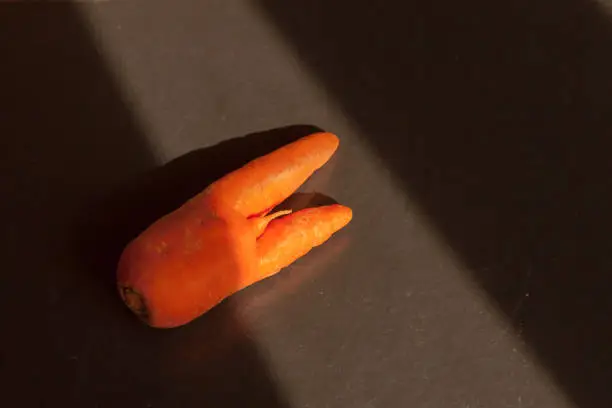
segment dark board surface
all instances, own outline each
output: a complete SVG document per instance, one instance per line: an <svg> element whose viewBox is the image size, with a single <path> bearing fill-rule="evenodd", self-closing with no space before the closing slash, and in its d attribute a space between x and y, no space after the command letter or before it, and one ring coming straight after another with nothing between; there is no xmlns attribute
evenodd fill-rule
<svg viewBox="0 0 612 408"><path fill-rule="evenodd" d="M611 188L612 24L602 4L580 0L492 2L419 2L217 1L179 1L0 4L0 153L2 286L1 294L0 378L8 406L127 407L513 407L610 407L612 398L608 385L612 379L610 273ZM222 175L248 161L317 128L338 133L342 145L335 158L306 184L291 206L315 205L318 191L354 208L355 219L347 229L277 276L240 293L180 330L159 331L142 326L123 306L113 286L114 270L121 248L144 227Z"/></svg>

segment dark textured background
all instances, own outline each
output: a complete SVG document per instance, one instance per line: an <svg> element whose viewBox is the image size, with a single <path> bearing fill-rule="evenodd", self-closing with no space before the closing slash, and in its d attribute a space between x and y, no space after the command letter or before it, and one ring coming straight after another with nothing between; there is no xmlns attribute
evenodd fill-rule
<svg viewBox="0 0 612 408"><path fill-rule="evenodd" d="M0 250L4 265L1 292L0 375L10 406L139 407L203 406L288 408L309 407L607 407L611 406L610 297L611 164L612 32L610 16L601 4L583 0L419 2L215 1L0 4L0 184L2 188ZM317 127L336 132L343 140L337 156L303 188L305 192L319 191L354 208L356 218L349 228L278 276L247 289L188 326L167 332L146 328L129 314L113 290L113 271L122 246L140 230L224 173ZM307 194L294 197L293 205L316 204L317 198Z"/></svg>

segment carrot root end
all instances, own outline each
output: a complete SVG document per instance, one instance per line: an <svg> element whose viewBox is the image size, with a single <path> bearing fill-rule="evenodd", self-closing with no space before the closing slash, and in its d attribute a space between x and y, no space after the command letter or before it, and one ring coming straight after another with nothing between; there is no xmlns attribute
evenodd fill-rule
<svg viewBox="0 0 612 408"><path fill-rule="evenodd" d="M148 322L150 315L143 296L132 288L127 286L120 286L119 288L120 294L125 303L132 312L145 322Z"/></svg>

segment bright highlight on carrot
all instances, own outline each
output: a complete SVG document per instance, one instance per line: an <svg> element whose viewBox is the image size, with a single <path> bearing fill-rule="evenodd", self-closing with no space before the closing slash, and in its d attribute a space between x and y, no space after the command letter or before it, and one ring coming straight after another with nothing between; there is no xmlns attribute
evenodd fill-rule
<svg viewBox="0 0 612 408"><path fill-rule="evenodd" d="M137 316L153 327L168 328L183 325L203 314L237 291L274 274L328 239L352 219L352 211L346 206L334 205L305 209L297 212L283 211L269 214L270 210L290 196L301 184L328 161L338 147L339 139L331 133L315 133L298 140L251 162L218 180L178 209L155 222L126 247L119 261L117 277L119 291L125 303Z"/></svg>

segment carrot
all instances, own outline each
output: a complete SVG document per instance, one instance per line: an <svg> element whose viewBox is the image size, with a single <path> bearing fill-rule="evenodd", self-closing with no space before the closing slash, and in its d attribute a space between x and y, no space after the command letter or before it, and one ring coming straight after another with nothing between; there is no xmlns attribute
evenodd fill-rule
<svg viewBox="0 0 612 408"><path fill-rule="evenodd" d="M302 210L292 214L288 211L281 211L268 215L271 209L291 194L332 156L338 145L337 137L329 133L319 133L307 136L253 161L220 179L176 210L158 220L127 245L120 258L117 273L117 282L120 295L128 307L140 318L153 327L167 328L183 325L203 314L234 293L258 281L274 274L316 246L321 244L350 221L352 214L349 208L338 205Z"/></svg>

